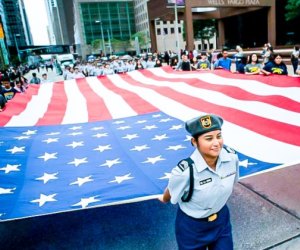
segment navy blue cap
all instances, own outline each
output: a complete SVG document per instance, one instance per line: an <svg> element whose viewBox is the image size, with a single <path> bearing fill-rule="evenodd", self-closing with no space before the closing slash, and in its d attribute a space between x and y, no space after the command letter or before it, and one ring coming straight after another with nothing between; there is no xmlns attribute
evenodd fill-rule
<svg viewBox="0 0 300 250"><path fill-rule="evenodd" d="M193 136L199 135L212 131L217 130L221 130L222 125L223 123L223 119L220 117L216 115L211 114L207 114L207 115L200 116L187 121L186 120L185 126L186 130Z"/></svg>

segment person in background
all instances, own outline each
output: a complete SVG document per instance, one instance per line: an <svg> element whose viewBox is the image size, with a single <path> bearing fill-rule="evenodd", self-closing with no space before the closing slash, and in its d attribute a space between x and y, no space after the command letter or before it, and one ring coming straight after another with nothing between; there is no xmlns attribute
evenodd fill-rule
<svg viewBox="0 0 300 250"><path fill-rule="evenodd" d="M296 75L299 75L300 77L300 64L296 70Z"/></svg>
<svg viewBox="0 0 300 250"><path fill-rule="evenodd" d="M162 67L162 64L160 59L156 59L154 67Z"/></svg>
<svg viewBox="0 0 300 250"><path fill-rule="evenodd" d="M177 65L175 70L184 71L191 71L191 65L190 60L189 60L187 55L185 54L182 55L182 60L180 61L179 62Z"/></svg>
<svg viewBox="0 0 300 250"><path fill-rule="evenodd" d="M300 55L299 54L300 50L299 52L299 47L297 46L295 46L292 52L291 57L291 62L293 67L294 73L295 75L296 73L296 71L298 67Z"/></svg>
<svg viewBox="0 0 300 250"><path fill-rule="evenodd" d="M17 90L12 87L10 82L8 78L6 78L2 80L2 86L3 84L2 91L2 95L5 97L6 101L10 101L15 95L17 92Z"/></svg>
<svg viewBox="0 0 300 250"><path fill-rule="evenodd" d="M190 157L179 162L177 166L172 170L167 187L159 200L164 203L170 202L179 205L176 218L175 227L176 241L180 250L194 249L225 250L233 250L232 231L229 210L226 204L233 190L234 183L238 181L239 175L239 161L235 151L227 147L223 147L223 138L221 128L223 123L223 119L217 115L207 114L190 120L185 123L186 131L192 135L191 143L196 148Z"/></svg>
<svg viewBox="0 0 300 250"><path fill-rule="evenodd" d="M259 63L257 54L254 53L250 55L248 65L247 63L244 69L245 73L245 74L250 75L254 75L258 74L263 73L262 65L263 64Z"/></svg>
<svg viewBox="0 0 300 250"><path fill-rule="evenodd" d="M223 49L222 52L222 57L217 60L214 65L214 69L224 69L230 71L231 69L231 65L232 61L229 57L228 59L228 51L225 49Z"/></svg>
<svg viewBox="0 0 300 250"><path fill-rule="evenodd" d="M48 79L48 75L45 73L43 73L42 76L41 83L46 83L51 81Z"/></svg>
<svg viewBox="0 0 300 250"><path fill-rule="evenodd" d="M274 59L269 62L265 65L263 69L264 74L268 75L272 74L283 75L288 75L287 67L283 61L282 60L282 56L279 54L274 54Z"/></svg>
<svg viewBox="0 0 300 250"><path fill-rule="evenodd" d="M205 70L209 70L211 69L211 65L207 57L207 53L205 52L201 52L201 57L199 61L198 62L198 68L200 71Z"/></svg>
<svg viewBox="0 0 300 250"><path fill-rule="evenodd" d="M24 86L22 81L17 80L16 82L16 86L13 88L19 93L25 93L26 92L26 88Z"/></svg>
<svg viewBox="0 0 300 250"><path fill-rule="evenodd" d="M2 85L0 85L0 112L1 112L5 109L6 103L7 102L5 96L4 98L3 89Z"/></svg>
<svg viewBox="0 0 300 250"><path fill-rule="evenodd" d="M240 60L236 65L236 72L243 74L245 73L245 69L244 69L247 63L247 57L244 56L240 58Z"/></svg>
<svg viewBox="0 0 300 250"><path fill-rule="evenodd" d="M35 72L33 72L32 75L32 79L30 81L31 84L40 84L41 83L41 79L37 77L37 76Z"/></svg>

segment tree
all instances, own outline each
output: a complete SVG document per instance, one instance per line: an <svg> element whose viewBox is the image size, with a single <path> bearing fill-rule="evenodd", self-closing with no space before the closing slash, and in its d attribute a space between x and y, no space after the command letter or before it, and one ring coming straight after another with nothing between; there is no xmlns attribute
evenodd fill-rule
<svg viewBox="0 0 300 250"><path fill-rule="evenodd" d="M102 41L99 39L95 39L97 40L94 40L91 42L91 46L93 51L93 53L98 52L100 52L101 48L103 48Z"/></svg>
<svg viewBox="0 0 300 250"><path fill-rule="evenodd" d="M300 0L288 0L287 4L285 8L287 11L285 15L286 20L289 21L298 17L299 15L300 17Z"/></svg>
<svg viewBox="0 0 300 250"><path fill-rule="evenodd" d="M194 35L195 37L201 40L201 45L203 45L203 42L206 41L209 46L209 40L215 36L216 32L215 24L215 20L213 19L210 20L195 20L193 24Z"/></svg>
<svg viewBox="0 0 300 250"><path fill-rule="evenodd" d="M146 47L147 49L148 44L149 40L148 42L149 38L148 39L147 34L144 32L140 31L141 32L138 32L132 35L131 38L131 43L135 43L134 42L137 36L139 43L140 47L145 49Z"/></svg>

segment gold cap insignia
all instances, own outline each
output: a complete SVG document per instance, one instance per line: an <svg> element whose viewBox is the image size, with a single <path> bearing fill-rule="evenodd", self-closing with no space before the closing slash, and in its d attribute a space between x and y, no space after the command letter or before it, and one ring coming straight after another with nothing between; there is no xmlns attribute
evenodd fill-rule
<svg viewBox="0 0 300 250"><path fill-rule="evenodd" d="M212 126L211 117L209 116L205 116L201 118L200 119L200 120L202 127L207 129L211 127Z"/></svg>

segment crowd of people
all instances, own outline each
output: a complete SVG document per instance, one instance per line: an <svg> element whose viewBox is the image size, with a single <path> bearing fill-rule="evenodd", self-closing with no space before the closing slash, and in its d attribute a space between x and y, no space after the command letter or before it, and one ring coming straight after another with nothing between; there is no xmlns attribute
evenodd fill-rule
<svg viewBox="0 0 300 250"><path fill-rule="evenodd" d="M254 75L255 74L261 74L268 75L272 74L283 75L288 75L287 65L284 63L282 55L279 53L274 53L272 46L269 44L265 44L264 48L260 54L254 53L247 55L246 56L241 46L236 46L236 53L232 55L232 58L229 57L229 52L227 49L223 49L220 53L215 54L214 56L210 55L206 52L201 53L195 57L193 53L182 53L180 62L171 66L176 70L188 71L199 70L211 70L222 69L237 73L248 74ZM299 56L299 47L295 46L291 55L291 60L293 67L293 71L295 75L300 75ZM232 68L233 64L235 64L235 69Z"/></svg>
<svg viewBox="0 0 300 250"><path fill-rule="evenodd" d="M230 71L236 73L251 75L260 74L268 75L272 74L283 75L288 75L287 67L283 60L282 55L278 53L274 53L272 46L266 43L260 54L254 53L246 56L241 46L236 46L236 52L230 58L228 50L224 49L218 53L209 53L205 51L199 53L197 50L189 51L185 50L181 50L180 61L176 54L171 51L167 51L161 56L155 53L133 58L129 57L123 58L113 57L108 60L96 59L88 62L77 59L73 66L65 66L60 74L62 74L64 80L83 78L89 76L101 76L126 73L131 71L159 67L163 65L168 65L178 71L204 71L221 69ZM14 97L16 93L25 93L30 84L41 84L51 82L51 79L48 79L48 67L45 68L46 72L43 72L40 79L34 71L30 80L24 76L26 67L21 65L16 68L11 67L7 71L0 73L0 79L1 83L0 90L0 112L4 110L6 103ZM299 47L295 46L291 55L291 63L293 67L293 73L300 76L299 55Z"/></svg>

